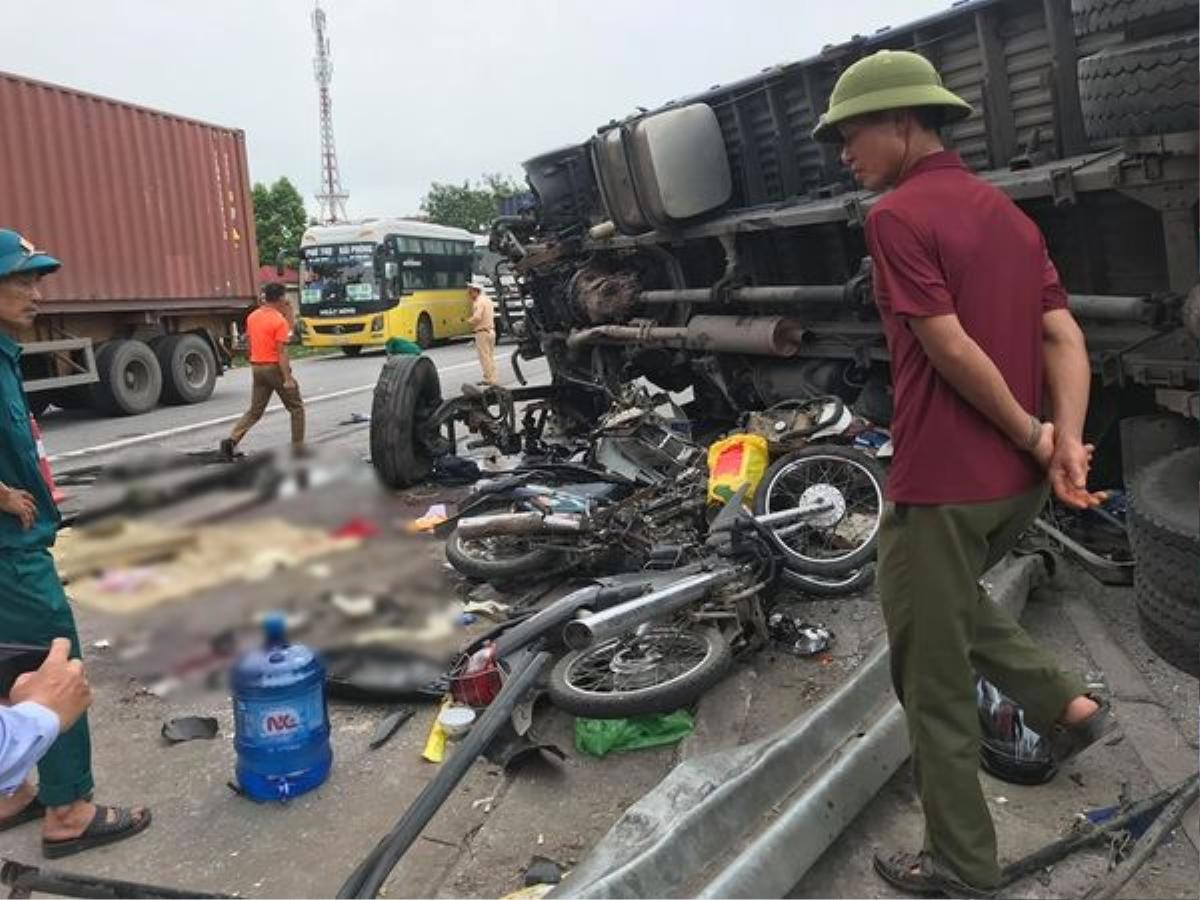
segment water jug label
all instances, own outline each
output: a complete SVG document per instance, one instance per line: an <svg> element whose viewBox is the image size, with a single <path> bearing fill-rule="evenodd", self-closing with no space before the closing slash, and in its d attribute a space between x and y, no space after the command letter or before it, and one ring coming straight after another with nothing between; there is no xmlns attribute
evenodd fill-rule
<svg viewBox="0 0 1200 900"><path fill-rule="evenodd" d="M293 734L299 730L301 726L300 715L298 711L292 708L277 708L263 713L259 724L261 733L265 736L281 736Z"/></svg>
<svg viewBox="0 0 1200 900"><path fill-rule="evenodd" d="M240 700L235 703L238 731L245 738L275 745L286 744L296 740L306 740L311 732L322 727L325 717L323 692L319 689L307 695L282 703L278 701L250 701Z"/></svg>

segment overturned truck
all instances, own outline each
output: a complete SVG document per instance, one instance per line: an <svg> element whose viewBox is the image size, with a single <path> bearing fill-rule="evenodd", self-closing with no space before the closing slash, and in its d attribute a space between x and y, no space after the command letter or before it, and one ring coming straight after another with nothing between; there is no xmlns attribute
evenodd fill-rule
<svg viewBox="0 0 1200 900"><path fill-rule="evenodd" d="M810 139L836 78L852 62L881 48L917 50L935 63L948 88L972 103L973 115L942 130L945 140L973 170L1006 193L1040 226L1086 336L1095 377L1086 435L1098 445L1093 483L1134 488L1130 525L1138 561L1138 601L1149 644L1177 666L1200 670L1196 496L1200 465L1196 442L1200 290L1197 286L1197 9L1191 0L973 0L926 19L825 48L821 54L603 125L589 140L540 155L524 164L534 204L494 224L490 247L502 254L525 311L512 364L520 382L520 359L548 358L550 385L479 391L444 400L429 360L394 357L381 375L372 422L372 458L384 482L399 487L425 478L435 457L453 447L456 420L505 452L548 450L550 437L584 436L630 383L642 378L666 391L691 393L686 410L692 421L726 428L746 412L796 398L837 394L865 418L886 427L891 415L886 346L874 303L862 223L876 196L857 189L832 148Z"/></svg>

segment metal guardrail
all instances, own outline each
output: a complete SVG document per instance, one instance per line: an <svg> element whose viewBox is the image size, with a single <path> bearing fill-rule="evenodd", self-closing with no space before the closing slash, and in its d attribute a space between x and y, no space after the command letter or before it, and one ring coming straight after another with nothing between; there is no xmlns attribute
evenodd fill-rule
<svg viewBox="0 0 1200 900"><path fill-rule="evenodd" d="M837 692L777 733L756 743L686 761L675 768L657 787L628 809L551 897L781 897L789 891L910 755L903 713L891 690L887 646L880 646ZM1031 588L1045 578L1046 566L1041 556L1008 557L985 575L984 584L992 598L1017 617Z"/></svg>

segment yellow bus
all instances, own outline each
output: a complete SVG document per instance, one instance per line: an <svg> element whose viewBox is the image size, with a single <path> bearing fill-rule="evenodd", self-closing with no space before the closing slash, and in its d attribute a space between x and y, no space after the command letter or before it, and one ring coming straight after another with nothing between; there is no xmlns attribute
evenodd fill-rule
<svg viewBox="0 0 1200 900"><path fill-rule="evenodd" d="M339 348L348 356L358 355L364 348L382 345L395 336L427 348L438 340L472 333L469 317L472 308L466 290L471 277L475 236L464 230L408 220L380 218L353 223L309 227L303 235L300 250L300 334L304 346Z"/></svg>

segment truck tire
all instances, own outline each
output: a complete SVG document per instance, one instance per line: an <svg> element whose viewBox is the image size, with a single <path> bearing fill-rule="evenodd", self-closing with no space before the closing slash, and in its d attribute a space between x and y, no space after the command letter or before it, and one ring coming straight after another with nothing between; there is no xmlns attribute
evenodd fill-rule
<svg viewBox="0 0 1200 900"><path fill-rule="evenodd" d="M1188 35L1115 46L1078 61L1080 100L1086 133L1091 140L1175 132L1195 132L1200 124L1197 95L1200 85L1200 42L1195 32Z"/></svg>
<svg viewBox="0 0 1200 900"><path fill-rule="evenodd" d="M92 406L99 412L110 415L134 415L144 413L155 407L162 392L162 373L156 354L146 343L137 340L118 339L105 342L96 353L96 364L100 381L91 386Z"/></svg>
<svg viewBox="0 0 1200 900"><path fill-rule="evenodd" d="M166 335L152 343L162 373L163 379L162 399L167 403L178 405L198 403L208 399L214 390L217 374L217 363L213 351L203 337L193 333Z"/></svg>
<svg viewBox="0 0 1200 900"><path fill-rule="evenodd" d="M345 345L340 348L342 355L349 357L358 357L362 352L364 348L360 345Z"/></svg>
<svg viewBox="0 0 1200 900"><path fill-rule="evenodd" d="M421 442L417 433L417 424L429 417L441 402L440 380L434 363L426 356L397 355L388 358L382 369L374 391L370 425L370 450L372 463L380 480L387 486L394 489L409 487L424 480L432 470L433 456Z"/></svg>
<svg viewBox="0 0 1200 900"><path fill-rule="evenodd" d="M1195 0L1072 0L1071 5L1077 35L1085 35L1122 28L1137 22L1169 13L1189 10L1194 13L1196 7Z"/></svg>
<svg viewBox="0 0 1200 900"><path fill-rule="evenodd" d="M1200 448L1189 448L1171 454L1149 465L1134 479L1130 496L1128 524L1131 543L1136 561L1135 596L1144 638L1153 650L1173 665L1200 676L1200 522L1196 516L1197 497L1200 486Z"/></svg>
<svg viewBox="0 0 1200 900"><path fill-rule="evenodd" d="M1192 610L1185 609L1173 598L1160 592L1149 582L1139 578L1135 582L1135 597L1142 637L1153 652L1169 664L1195 677L1200 677L1200 620ZM1184 614L1191 618L1186 624L1180 620Z"/></svg>

